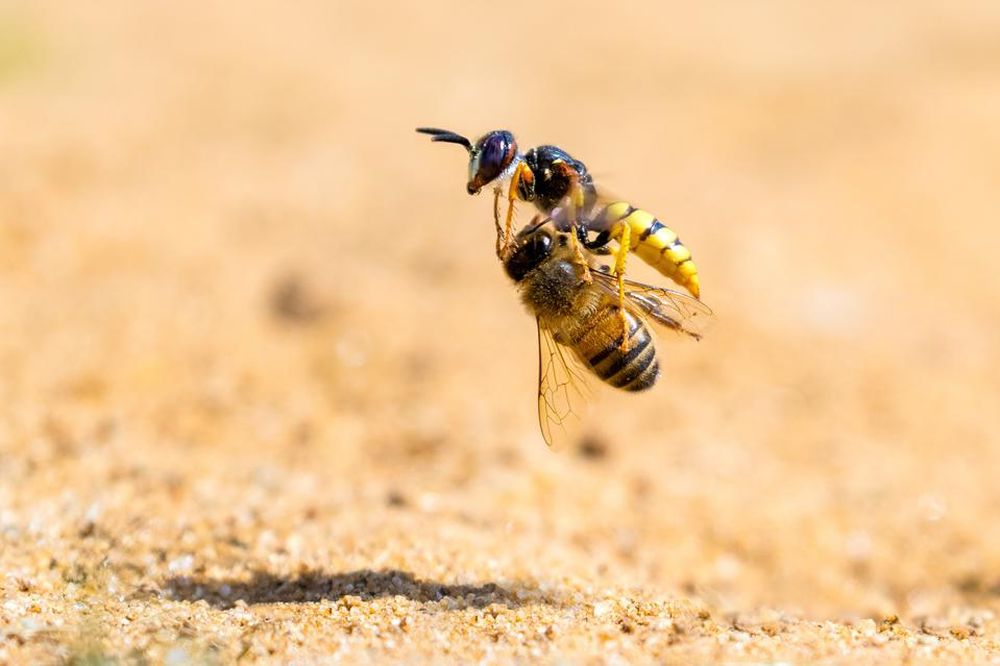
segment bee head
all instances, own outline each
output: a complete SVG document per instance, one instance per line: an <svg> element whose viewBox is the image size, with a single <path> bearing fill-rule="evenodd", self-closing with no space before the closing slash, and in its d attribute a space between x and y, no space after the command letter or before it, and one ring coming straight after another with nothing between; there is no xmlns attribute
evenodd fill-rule
<svg viewBox="0 0 1000 666"><path fill-rule="evenodd" d="M465 137L451 131L434 128L417 128L418 132L431 135L433 141L456 143L466 148L470 156L467 190L469 194L477 194L482 188L502 175L517 157L517 145L511 132L504 130L494 130L481 137L474 145Z"/></svg>
<svg viewBox="0 0 1000 666"><path fill-rule="evenodd" d="M552 254L554 242L553 237L549 229L537 224L526 229L520 233L514 250L506 260L504 266L507 273L515 282L519 282L530 272L536 268Z"/></svg>

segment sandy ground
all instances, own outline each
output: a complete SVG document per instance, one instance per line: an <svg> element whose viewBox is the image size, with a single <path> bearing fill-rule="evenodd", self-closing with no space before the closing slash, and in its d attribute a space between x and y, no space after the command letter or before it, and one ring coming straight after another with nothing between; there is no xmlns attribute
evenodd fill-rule
<svg viewBox="0 0 1000 666"><path fill-rule="evenodd" d="M476 7L432 2L366 9L333 3L3 2L0 15L0 662L9 663L415 661L1000 663L1000 283L995 268L1000 239L1000 6L996 2L876 4L772 2L549 7L537 2ZM555 454L540 442L534 412L536 332L495 260L489 200L465 196L463 152L412 133L417 125L438 125L475 135L495 127L513 128L527 145L554 141L585 159L601 181L673 224L694 251L717 323L703 343L661 340L662 384L648 396L604 396L590 447Z"/></svg>

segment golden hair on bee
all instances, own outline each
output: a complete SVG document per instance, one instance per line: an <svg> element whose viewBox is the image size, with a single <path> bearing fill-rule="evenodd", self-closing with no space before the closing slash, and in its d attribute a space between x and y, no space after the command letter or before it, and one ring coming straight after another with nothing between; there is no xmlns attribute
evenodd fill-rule
<svg viewBox="0 0 1000 666"><path fill-rule="evenodd" d="M567 437L567 424L574 421L586 399L586 391L581 389L587 376L595 376L608 385L630 392L645 391L657 382L660 367L650 323L699 340L699 324L712 318L711 310L697 299L680 292L624 280L624 300L618 277L599 264L595 254L580 251L577 232L564 230L554 219L537 217L516 235L511 251L504 261L505 272L517 285L523 303L536 319L539 336L539 366L538 411L542 434L549 445L557 445Z"/></svg>

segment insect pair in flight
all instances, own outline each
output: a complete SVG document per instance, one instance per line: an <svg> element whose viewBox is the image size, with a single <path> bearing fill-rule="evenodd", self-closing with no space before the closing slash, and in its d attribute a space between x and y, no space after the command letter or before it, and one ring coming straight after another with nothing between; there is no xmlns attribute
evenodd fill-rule
<svg viewBox="0 0 1000 666"><path fill-rule="evenodd" d="M636 392L652 387L660 372L649 322L699 340L703 326L713 314L700 300L700 280L690 252L675 232L644 210L599 193L584 163L555 146L543 145L521 153L512 134L504 129L489 132L474 143L460 134L437 128L417 128L437 141L461 145L469 152L468 194L475 194L493 184L497 255L537 322L539 338L538 412L542 435L549 446L560 446L573 436L573 422L577 420L587 398L586 375L593 375L616 388ZM635 282L624 277L630 251L685 289L687 293ZM541 213L515 235L513 228L514 205L518 201L532 202ZM613 255L613 267L604 266L599 257ZM501 222L501 199L507 202L506 214Z"/></svg>

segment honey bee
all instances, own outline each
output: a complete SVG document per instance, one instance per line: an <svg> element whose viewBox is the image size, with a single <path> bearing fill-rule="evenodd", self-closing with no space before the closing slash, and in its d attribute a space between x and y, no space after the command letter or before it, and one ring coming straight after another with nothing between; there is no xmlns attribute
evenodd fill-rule
<svg viewBox="0 0 1000 666"><path fill-rule="evenodd" d="M520 153L514 135L506 130L494 130L481 137L474 143L460 134L439 128L418 128L417 132L430 135L433 141L460 144L469 152L468 194L477 194L492 182L494 195L494 220L497 233L496 254L504 262L513 248L513 216L515 200L533 202L540 211L551 218L561 229L575 232L570 238L578 265L587 266L583 251L610 253L609 243L616 242L614 272L618 280L620 306L624 308L624 277L627 253L631 252L682 287L696 298L700 298L700 282L698 272L690 251L675 233L653 215L626 202L599 192L585 164L557 146L545 145ZM505 190L508 205L504 225L500 220L500 200Z"/></svg>
<svg viewBox="0 0 1000 666"><path fill-rule="evenodd" d="M574 232L563 230L552 218L537 217L518 233L504 262L505 272L516 283L525 306L536 318L539 340L538 414L542 436L550 447L558 447L573 436L572 424L578 419L587 398L586 377L591 375L616 388L632 392L643 391L653 387L659 375L659 365L649 322L697 340L701 338L702 325L712 319L712 311L700 301L684 293L625 280L624 298L620 298L619 279L598 263L596 255L586 254L587 266L579 265L573 245Z"/></svg>

